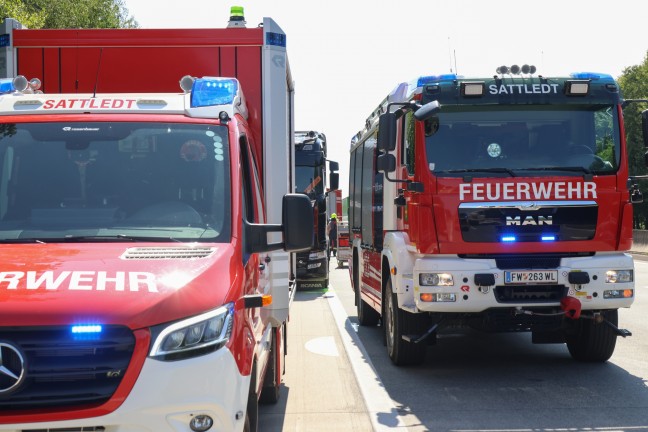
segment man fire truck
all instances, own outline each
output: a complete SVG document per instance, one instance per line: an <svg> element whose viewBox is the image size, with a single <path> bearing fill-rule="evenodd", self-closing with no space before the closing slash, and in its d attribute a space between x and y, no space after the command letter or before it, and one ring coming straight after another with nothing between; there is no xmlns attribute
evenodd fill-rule
<svg viewBox="0 0 648 432"><path fill-rule="evenodd" d="M374 325L382 318L389 357L397 365L423 362L427 345L436 341L437 335L450 327L465 326L491 332L530 332L535 343L565 343L572 357L582 361L607 361L614 351L617 336L626 336L631 333L617 327L618 308L630 307L635 297L633 262L627 251L632 243L632 203L642 200L637 187L628 183L627 153L622 116L623 103L618 85L608 74L576 73L566 77L533 76L534 67L500 67L494 77L466 78L454 74L422 77L413 82L400 84L375 110L351 142L349 223L353 233L352 281L361 325Z"/></svg>
<svg viewBox="0 0 648 432"><path fill-rule="evenodd" d="M327 288L329 279L329 267L327 257L327 236L326 232L327 222L328 203L327 195L338 189L339 177L338 171L339 167L338 162L328 160L329 172L327 172L327 141L324 133L313 131L296 131L295 136L295 174L296 192L304 193L310 198L313 208L313 216L315 221L313 233L313 243L310 250L297 254L297 283L300 288ZM328 175L330 193L325 188Z"/></svg>
<svg viewBox="0 0 648 432"><path fill-rule="evenodd" d="M75 61L84 73L73 78L81 92L38 94L38 81L19 78L0 81L0 324L0 430L257 431L258 400L277 401L284 365L286 326L290 301L289 252L310 248L313 222L309 199L293 192L292 82L287 63L284 32L267 17L262 27L251 29L155 30L102 31L56 30L57 39L47 30L14 30L12 35L14 68L31 70L39 59L46 62L44 87L70 89L70 76L57 74L54 63L66 71ZM175 55L174 61L191 71L224 70L237 77L186 77L171 79L176 66L153 71L135 58L149 51L153 68L158 56ZM141 86L164 88L176 81L174 93L94 93L93 88L132 89ZM105 44L104 48L86 48L85 54L103 56L102 65L90 72L88 57L67 55L85 44ZM67 37L71 47L48 48L48 44L66 44ZM124 75L115 80L118 67Z"/></svg>

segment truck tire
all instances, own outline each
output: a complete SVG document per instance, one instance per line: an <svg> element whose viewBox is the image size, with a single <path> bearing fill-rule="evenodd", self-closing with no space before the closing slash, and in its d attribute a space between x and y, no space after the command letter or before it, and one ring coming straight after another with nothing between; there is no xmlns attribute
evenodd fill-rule
<svg viewBox="0 0 648 432"><path fill-rule="evenodd" d="M279 372L277 369L277 356L279 351L276 334L277 330L273 328L272 333L272 347L268 361L268 365L265 372L262 390L260 397L259 402L263 404L276 404L280 397L280 386L281 380Z"/></svg>
<svg viewBox="0 0 648 432"><path fill-rule="evenodd" d="M385 306L383 323L388 354L393 363L399 366L420 364L424 361L427 347L427 343L416 343L407 341L403 339L403 335L415 335L420 334L426 330L421 327L422 320L416 315L406 311L399 309L396 294L393 293L392 284L389 278L386 283L385 296Z"/></svg>
<svg viewBox="0 0 648 432"><path fill-rule="evenodd" d="M616 343L617 335L612 328L604 323L598 323L593 320L585 319L581 318L575 333L569 333L565 335L567 347L573 359L585 362L605 362L611 357L614 351ZM618 310L609 310L601 312L606 319L616 326L618 323Z"/></svg>

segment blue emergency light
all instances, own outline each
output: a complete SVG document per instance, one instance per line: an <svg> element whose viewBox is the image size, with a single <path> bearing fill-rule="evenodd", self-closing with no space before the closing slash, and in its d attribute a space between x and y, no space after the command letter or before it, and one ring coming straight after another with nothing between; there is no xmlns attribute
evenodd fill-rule
<svg viewBox="0 0 648 432"><path fill-rule="evenodd" d="M101 333L102 331L102 326L100 325L75 325L71 327L71 332L74 334L94 334Z"/></svg>
<svg viewBox="0 0 648 432"><path fill-rule="evenodd" d="M444 81L453 81L459 78L456 74L441 74L443 75L425 76L419 77L417 83L417 87L421 87L427 84Z"/></svg>
<svg viewBox="0 0 648 432"><path fill-rule="evenodd" d="M15 88L13 84L13 79L11 78L2 78L4 79L0 79L0 94L4 94L11 93L15 91Z"/></svg>
<svg viewBox="0 0 648 432"><path fill-rule="evenodd" d="M517 240L516 236L512 235L503 235L501 238L501 242L508 243L512 243L517 241Z"/></svg>
<svg viewBox="0 0 648 432"><path fill-rule="evenodd" d="M209 77L203 77L194 81L191 91L191 106L192 108L232 104L237 94L238 88L238 82L234 79L229 79Z"/></svg>
<svg viewBox="0 0 648 432"><path fill-rule="evenodd" d="M554 235L542 235L541 237L541 241L546 242L552 242L556 240L556 236Z"/></svg>
<svg viewBox="0 0 648 432"><path fill-rule="evenodd" d="M571 73L570 75L572 78L586 80L608 79L612 80L613 78L612 76L608 74L589 72L577 72L575 73Z"/></svg>

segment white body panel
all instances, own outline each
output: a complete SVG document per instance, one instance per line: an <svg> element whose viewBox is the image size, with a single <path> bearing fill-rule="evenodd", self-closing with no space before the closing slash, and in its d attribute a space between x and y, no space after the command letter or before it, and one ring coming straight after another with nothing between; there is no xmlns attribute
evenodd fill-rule
<svg viewBox="0 0 648 432"><path fill-rule="evenodd" d="M211 416L214 420L214 425L210 430L224 432L243 430L250 377L241 375L231 352L225 347L213 353L187 360L165 362L147 358L132 390L122 405L110 414L98 417L75 420L7 425L0 424L0 432L20 432L25 429L60 428L74 428L104 426L106 432L185 432L190 430L189 422L193 415L204 414Z"/></svg>
<svg viewBox="0 0 648 432"><path fill-rule="evenodd" d="M265 44L263 48L262 56L263 88L263 113L264 171L265 197L267 213L267 224L282 224L282 196L294 191L293 98L294 89L285 47ZM284 251L275 251L270 254L271 260L269 264L270 278L270 292L273 302L266 309L270 310L275 325L279 325L287 319L289 306L291 299L290 291L291 265L290 254ZM264 18L264 41L268 32L285 34L272 19ZM270 236L270 242L281 242L280 234L273 232Z"/></svg>

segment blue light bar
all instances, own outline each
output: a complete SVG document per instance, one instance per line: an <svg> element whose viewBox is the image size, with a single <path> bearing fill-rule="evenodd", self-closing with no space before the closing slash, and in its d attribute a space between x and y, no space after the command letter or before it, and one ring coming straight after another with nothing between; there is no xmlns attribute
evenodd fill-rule
<svg viewBox="0 0 648 432"><path fill-rule="evenodd" d="M266 35L266 43L267 45L271 45L283 47L285 48L286 46L286 36L287 35L273 32L267 32Z"/></svg>
<svg viewBox="0 0 648 432"><path fill-rule="evenodd" d="M444 81L452 81L457 79L459 77L455 74L443 74L441 75L429 76L425 76L419 77L417 83L417 87L421 87L427 84Z"/></svg>
<svg viewBox="0 0 648 432"><path fill-rule="evenodd" d="M191 108L200 107L232 104L237 93L238 89L238 85L237 81L233 79L204 77L194 81L191 92Z"/></svg>
<svg viewBox="0 0 648 432"><path fill-rule="evenodd" d="M0 94L2 94L11 93L15 91L15 88L13 84L13 79L11 78L2 78L4 79L0 79Z"/></svg>
<svg viewBox="0 0 648 432"><path fill-rule="evenodd" d="M101 333L102 331L102 326L100 325L75 325L71 327L71 332L74 334L94 334Z"/></svg>
<svg viewBox="0 0 648 432"><path fill-rule="evenodd" d="M542 235L541 237L541 241L546 242L551 242L556 240L556 236L554 235Z"/></svg>
<svg viewBox="0 0 648 432"><path fill-rule="evenodd" d="M0 47L7 47L11 46L11 43L10 34L3 34L1 35L0 36Z"/></svg>
<svg viewBox="0 0 648 432"><path fill-rule="evenodd" d="M501 237L501 242L505 242L509 243L516 242L517 240L516 236L510 235L505 235Z"/></svg>
<svg viewBox="0 0 648 432"><path fill-rule="evenodd" d="M571 77L577 79L588 79L592 80L603 79L608 79L612 80L613 78L611 75L607 74L591 72L578 72L570 74Z"/></svg>

